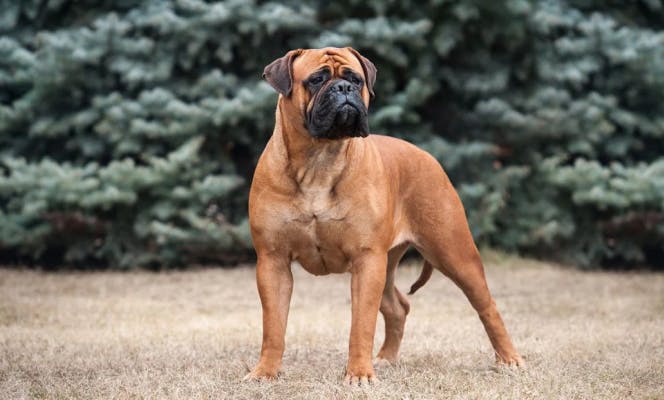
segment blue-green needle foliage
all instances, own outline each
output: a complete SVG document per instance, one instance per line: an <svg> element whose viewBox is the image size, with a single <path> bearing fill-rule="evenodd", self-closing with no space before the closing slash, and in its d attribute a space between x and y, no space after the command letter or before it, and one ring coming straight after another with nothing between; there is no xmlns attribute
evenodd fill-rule
<svg viewBox="0 0 664 400"><path fill-rule="evenodd" d="M263 67L292 47L353 46L376 63L379 73L370 119L372 131L402 137L431 152L440 160L458 189L466 207L472 231L479 243L569 261L581 266L662 264L664 259L664 8L661 0L609 1L446 0L418 1L248 1L152 0L146 1L0 0L0 262L127 268L139 266L179 266L205 262L232 262L252 255L246 215L246 196L254 165L271 133L276 94L260 77Z"/></svg>

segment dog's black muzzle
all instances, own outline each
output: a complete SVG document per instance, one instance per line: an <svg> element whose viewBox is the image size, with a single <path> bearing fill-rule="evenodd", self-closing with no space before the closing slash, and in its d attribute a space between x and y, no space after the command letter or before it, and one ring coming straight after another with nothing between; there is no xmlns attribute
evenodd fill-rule
<svg viewBox="0 0 664 400"><path fill-rule="evenodd" d="M306 117L308 131L313 137L333 139L347 137L365 137L369 134L367 109L361 97L361 86L342 79L336 79L321 88L314 98L314 105Z"/></svg>

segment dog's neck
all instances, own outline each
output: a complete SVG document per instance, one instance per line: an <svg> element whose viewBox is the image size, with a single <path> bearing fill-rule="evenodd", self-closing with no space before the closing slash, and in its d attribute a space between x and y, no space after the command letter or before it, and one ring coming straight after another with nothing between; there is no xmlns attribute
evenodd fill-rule
<svg viewBox="0 0 664 400"><path fill-rule="evenodd" d="M284 117L287 113L283 111L284 104L280 97L277 109L275 129L273 135L277 145L282 148L280 152L285 162L286 174L291 177L300 190L333 190L343 176L348 173L351 166L349 162L362 147L361 138L329 139L318 139L311 137L302 121L294 121Z"/></svg>

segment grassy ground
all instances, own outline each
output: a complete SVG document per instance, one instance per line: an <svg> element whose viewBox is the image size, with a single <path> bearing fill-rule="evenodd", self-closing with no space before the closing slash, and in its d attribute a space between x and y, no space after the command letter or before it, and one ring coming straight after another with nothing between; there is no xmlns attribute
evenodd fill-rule
<svg viewBox="0 0 664 400"><path fill-rule="evenodd" d="M589 399L664 398L664 275L651 273L588 273L494 254L487 257L487 274L491 288L516 345L529 364L524 371L493 366L493 356L479 320L459 290L438 273L413 298L399 365L377 370L381 383L368 389L350 389L341 385L346 356L350 314L349 275L313 277L295 266L295 287L288 329L284 376L275 383L240 383L242 377L257 359L260 346L260 309L252 268L210 269L186 272L150 273L45 273L0 269L0 398L268 398L442 398ZM419 265L403 266L398 273L399 288L407 289L419 272ZM376 350L383 336L381 319L377 328Z"/></svg>

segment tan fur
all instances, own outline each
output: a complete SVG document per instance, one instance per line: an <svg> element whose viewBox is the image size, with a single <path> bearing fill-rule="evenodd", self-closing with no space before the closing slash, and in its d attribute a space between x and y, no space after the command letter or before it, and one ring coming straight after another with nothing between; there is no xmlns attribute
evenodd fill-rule
<svg viewBox="0 0 664 400"><path fill-rule="evenodd" d="M351 272L352 319L346 380L352 384L375 380L371 357L377 314L380 309L385 318L386 338L377 358L396 362L409 303L394 285L394 273L399 260L409 245L414 246L424 257L429 265L441 271L461 288L477 311L496 352L497 360L509 364L523 363L510 340L487 286L481 261L468 227L463 207L456 192L438 162L429 154L402 140L379 135L331 140L311 138L304 125L303 110L311 106L309 93L301 82L324 65L332 67L336 77L344 67L363 74L362 66L353 49L298 50L292 65L292 91L288 96L280 95L277 106L275 129L256 168L249 199L249 213L251 229L257 254L257 284L263 308L263 343L260 360L246 379L275 378L280 368L292 286L291 261L298 261L304 269L315 275ZM370 95L365 85L361 96L368 107Z"/></svg>

